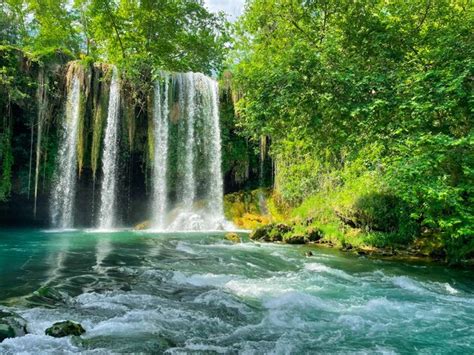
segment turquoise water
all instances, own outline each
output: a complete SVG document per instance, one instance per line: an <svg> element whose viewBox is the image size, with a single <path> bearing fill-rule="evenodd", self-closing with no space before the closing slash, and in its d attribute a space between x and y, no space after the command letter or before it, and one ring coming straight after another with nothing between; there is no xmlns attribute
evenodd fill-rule
<svg viewBox="0 0 474 355"><path fill-rule="evenodd" d="M113 352L222 353L372 353L472 354L474 350L474 278L472 271L447 269L442 266L374 260L342 254L334 250L297 246L265 244L247 242L235 245L225 240L222 233L163 234L130 232L101 233L82 231L61 232L2 230L0 234L0 307L13 309L28 321L29 336L5 340L0 345L0 353L88 352L93 353ZM82 337L56 339L44 335L44 330L53 323L65 319L79 321L87 331ZM314 256L305 258L305 250L313 250Z"/></svg>

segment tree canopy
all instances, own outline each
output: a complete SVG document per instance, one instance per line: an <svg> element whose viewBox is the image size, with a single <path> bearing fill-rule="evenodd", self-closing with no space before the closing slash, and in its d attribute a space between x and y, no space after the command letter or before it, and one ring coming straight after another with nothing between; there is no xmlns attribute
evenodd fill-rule
<svg viewBox="0 0 474 355"><path fill-rule="evenodd" d="M474 61L474 7L471 1L369 0L362 1L292 0L253 0L248 2L246 12L237 25L237 37L229 64L234 73L234 85L242 97L238 104L239 124L244 134L257 138L261 135L270 135L273 141L272 150L277 166L276 179L277 189L286 203L296 206L315 194L321 197L327 189L340 192L337 203L326 195L320 202L350 214L363 213L356 208L367 194L390 194L400 199L406 208L394 206L420 227L417 233L432 233L453 246L451 250L473 250L473 175ZM382 207L372 204L371 208L375 211Z"/></svg>
<svg viewBox="0 0 474 355"><path fill-rule="evenodd" d="M190 70L210 73L219 69L224 55L224 43L228 40L227 23L223 15L217 15L208 11L200 0L173 0L159 1L145 0L141 1L125 0L114 1L110 0L7 0L1 3L0 22L0 42L19 45L39 57L58 50L68 52L74 57L87 57L120 65L132 72L147 65L168 70L184 71Z"/></svg>

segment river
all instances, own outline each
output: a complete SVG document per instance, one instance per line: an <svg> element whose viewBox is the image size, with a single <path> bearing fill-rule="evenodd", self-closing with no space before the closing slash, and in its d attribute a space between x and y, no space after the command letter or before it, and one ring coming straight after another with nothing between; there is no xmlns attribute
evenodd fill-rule
<svg viewBox="0 0 474 355"><path fill-rule="evenodd" d="M160 233L125 231L102 233L86 230L66 231L4 230L0 231L0 308L15 311L27 320L29 335L0 342L0 353L82 352L87 353L121 352L214 353L268 353L283 354L322 353L388 353L463 354L472 353L474 348L474 277L472 271L451 269L439 265L372 259L344 254L335 250L312 247L254 243L242 233L243 243L234 244L224 239L224 233ZM44 331L55 322L67 319L80 322L87 331L82 337L54 338L44 335ZM309 249L315 254L309 257L305 255Z"/></svg>

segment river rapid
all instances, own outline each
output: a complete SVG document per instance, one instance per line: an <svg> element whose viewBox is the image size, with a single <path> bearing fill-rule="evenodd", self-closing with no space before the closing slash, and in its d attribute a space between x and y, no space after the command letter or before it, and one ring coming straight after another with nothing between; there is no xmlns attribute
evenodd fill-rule
<svg viewBox="0 0 474 355"><path fill-rule="evenodd" d="M300 354L304 353L465 354L474 353L474 277L472 271L450 269L439 265L372 259L343 254L335 250L313 247L254 243L242 233L243 243L234 244L224 239L224 233L161 233L126 231L102 233L90 230L63 231L9 230L0 230L0 308L16 312L27 320L29 335L8 339L0 343L0 353L56 353L60 352L103 353L115 352L218 353L249 353ZM44 335L44 331L55 322L68 319L80 322L87 331L82 337L55 338ZM309 249L314 256L304 256Z"/></svg>

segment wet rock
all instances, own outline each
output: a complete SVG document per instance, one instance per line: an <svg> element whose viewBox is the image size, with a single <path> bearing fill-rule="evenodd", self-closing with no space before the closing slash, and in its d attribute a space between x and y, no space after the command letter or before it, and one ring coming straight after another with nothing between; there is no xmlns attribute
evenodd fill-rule
<svg viewBox="0 0 474 355"><path fill-rule="evenodd" d="M267 238L264 239L264 241L271 242L282 242L287 234L292 232L293 228L290 226L283 223L280 223L276 224L270 225L270 227Z"/></svg>
<svg viewBox="0 0 474 355"><path fill-rule="evenodd" d="M360 249L359 250L358 248L357 253L359 256L364 256L368 255L367 251Z"/></svg>
<svg viewBox="0 0 474 355"><path fill-rule="evenodd" d="M285 241L287 235L292 233L293 229L292 227L286 224L282 223L278 223L276 224L271 224L258 228L250 234L250 239L257 240L267 242L280 242Z"/></svg>
<svg viewBox="0 0 474 355"><path fill-rule="evenodd" d="M7 338L12 338L22 336L27 334L26 324L26 320L20 316L12 312L7 311L3 310L0 310L0 342Z"/></svg>
<svg viewBox="0 0 474 355"><path fill-rule="evenodd" d="M151 226L151 222L149 221L145 221L143 222L138 224L133 228L136 230L145 230L150 228Z"/></svg>
<svg viewBox="0 0 474 355"><path fill-rule="evenodd" d="M44 331L46 335L58 338L72 335L79 336L86 332L82 325L78 323L69 320L67 321L59 322L55 323L49 328Z"/></svg>
<svg viewBox="0 0 474 355"><path fill-rule="evenodd" d="M313 227L309 227L307 231L307 235L308 241L312 242L316 242L323 238L323 233L320 229Z"/></svg>
<svg viewBox="0 0 474 355"><path fill-rule="evenodd" d="M47 286L43 286L37 290L32 293L32 295L28 296L27 299L28 302L33 305L52 306L59 304L65 304L67 296L55 289Z"/></svg>
<svg viewBox="0 0 474 355"><path fill-rule="evenodd" d="M234 233L230 232L232 233L227 233L224 238L234 243L239 243L242 241L237 233Z"/></svg>
<svg viewBox="0 0 474 355"><path fill-rule="evenodd" d="M250 239L255 240L262 240L269 239L269 232L271 231L272 225L267 225L257 228L253 231L251 233L249 236Z"/></svg>
<svg viewBox="0 0 474 355"><path fill-rule="evenodd" d="M342 245L342 249L340 250L347 251L353 250L353 248L354 248L352 244L348 243L343 243Z"/></svg>
<svg viewBox="0 0 474 355"><path fill-rule="evenodd" d="M305 254L306 257L311 257L315 255L311 252L311 251L307 251Z"/></svg>
<svg viewBox="0 0 474 355"><path fill-rule="evenodd" d="M305 236L301 234L292 234L285 236L285 237L284 241L288 244L305 244L307 240Z"/></svg>

